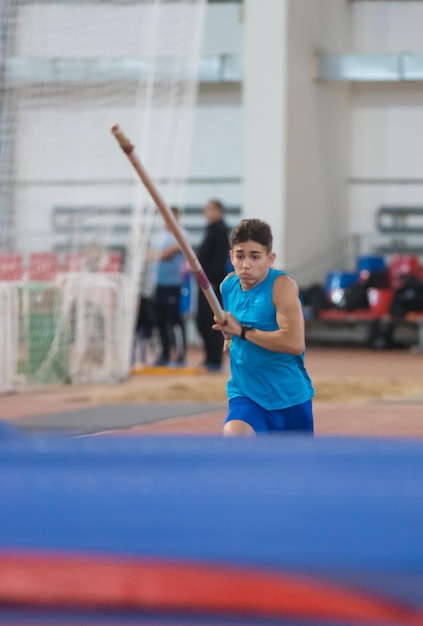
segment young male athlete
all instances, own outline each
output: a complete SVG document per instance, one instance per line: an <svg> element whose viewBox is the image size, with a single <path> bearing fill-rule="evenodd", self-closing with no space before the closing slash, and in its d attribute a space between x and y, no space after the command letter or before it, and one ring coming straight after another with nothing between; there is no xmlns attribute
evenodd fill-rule
<svg viewBox="0 0 423 626"><path fill-rule="evenodd" d="M273 239L270 225L258 219L243 219L232 232L230 257L235 270L225 278L221 285L221 290L225 312L224 324L215 323L212 328L232 337L229 350L231 377L227 384L229 407L223 430L224 435L235 435L282 431L298 431L313 432L312 398L314 393L311 381L304 365L305 335L303 314L297 284L284 272L273 269L275 254L272 250Z"/></svg>

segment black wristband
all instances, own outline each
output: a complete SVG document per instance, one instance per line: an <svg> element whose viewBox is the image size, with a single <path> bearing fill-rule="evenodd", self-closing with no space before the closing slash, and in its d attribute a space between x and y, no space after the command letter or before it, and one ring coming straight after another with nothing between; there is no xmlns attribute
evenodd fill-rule
<svg viewBox="0 0 423 626"><path fill-rule="evenodd" d="M253 327L248 325L242 325L241 327L241 331L240 338L244 340L246 340L246 333L251 330L253 329Z"/></svg>

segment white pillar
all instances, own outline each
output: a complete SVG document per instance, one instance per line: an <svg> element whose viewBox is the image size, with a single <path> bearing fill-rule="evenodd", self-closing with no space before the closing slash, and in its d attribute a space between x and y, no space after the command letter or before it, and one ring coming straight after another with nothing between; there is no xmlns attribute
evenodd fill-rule
<svg viewBox="0 0 423 626"><path fill-rule="evenodd" d="M243 96L245 127L244 164L244 216L248 218L257 217L266 221L271 225L274 237L274 249L276 256L275 267L284 267L284 252L282 244L285 238L285 168L286 67L286 36L287 0L245 0L244 15L244 73Z"/></svg>

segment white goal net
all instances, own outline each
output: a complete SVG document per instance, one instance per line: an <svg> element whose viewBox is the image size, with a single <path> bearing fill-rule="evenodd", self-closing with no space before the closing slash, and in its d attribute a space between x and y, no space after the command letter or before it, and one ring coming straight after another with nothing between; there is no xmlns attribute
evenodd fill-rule
<svg viewBox="0 0 423 626"><path fill-rule="evenodd" d="M138 155L169 204L182 206L184 202L191 144L191 132L196 100L205 0L2 0L0 11L0 344L0 391L30 384L44 384L59 381L119 381L128 376L134 325L144 258L155 219L162 220L147 193L109 131L117 122L135 145Z"/></svg>

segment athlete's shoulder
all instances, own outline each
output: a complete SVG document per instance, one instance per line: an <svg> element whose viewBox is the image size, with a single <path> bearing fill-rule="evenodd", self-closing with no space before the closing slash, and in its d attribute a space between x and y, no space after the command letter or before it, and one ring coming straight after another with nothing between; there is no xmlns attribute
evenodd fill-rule
<svg viewBox="0 0 423 626"><path fill-rule="evenodd" d="M269 284L273 285L273 286L282 279L287 276L286 272L283 271L278 269L272 268L270 268L267 276L266 281Z"/></svg>
<svg viewBox="0 0 423 626"><path fill-rule="evenodd" d="M276 278L279 276L285 276L287 275L285 271L279 269L271 268L269 270L269 274L275 278Z"/></svg>
<svg viewBox="0 0 423 626"><path fill-rule="evenodd" d="M238 280L237 276L235 272L229 272L223 280L220 285L220 288L221 292L225 291L229 291L233 286L236 281Z"/></svg>
<svg viewBox="0 0 423 626"><path fill-rule="evenodd" d="M273 284L273 293L277 292L287 294L298 295L299 291L298 286L295 280L290 276L284 272L280 272L277 276L276 274Z"/></svg>

